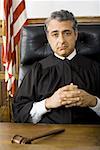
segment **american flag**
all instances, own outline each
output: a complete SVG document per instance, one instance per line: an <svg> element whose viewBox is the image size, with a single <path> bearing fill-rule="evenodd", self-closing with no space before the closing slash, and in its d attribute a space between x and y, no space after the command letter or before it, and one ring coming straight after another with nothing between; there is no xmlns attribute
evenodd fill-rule
<svg viewBox="0 0 100 150"><path fill-rule="evenodd" d="M20 40L20 31L23 25L27 24L27 19L25 5L25 1L23 0L4 0L4 7L5 25L5 36L3 37L3 41L2 58L2 62L5 67L5 80L7 83L7 90L11 96L13 96L15 91L15 83L16 77L15 79L16 73L16 51L18 50L17 47Z"/></svg>

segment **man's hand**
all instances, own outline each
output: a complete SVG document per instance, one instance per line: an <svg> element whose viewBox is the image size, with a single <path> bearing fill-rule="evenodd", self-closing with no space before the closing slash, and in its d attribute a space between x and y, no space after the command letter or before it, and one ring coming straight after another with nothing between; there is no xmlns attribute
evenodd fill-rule
<svg viewBox="0 0 100 150"><path fill-rule="evenodd" d="M95 107L97 102L96 100L96 96L94 96L81 89L79 89L80 92L78 96L79 96L79 101L75 102L76 103L72 102L68 105L64 106L67 107L77 106L84 107Z"/></svg>
<svg viewBox="0 0 100 150"><path fill-rule="evenodd" d="M46 101L45 105L47 109L60 107L61 106L66 105L71 103L69 102L75 101L79 101L79 100L78 96L79 92L77 85L73 85L71 82L71 84L60 88L50 97L46 99Z"/></svg>
<svg viewBox="0 0 100 150"><path fill-rule="evenodd" d="M69 107L76 106L85 107L89 106L90 107L94 107L96 104L96 97L92 95L81 89L80 88L79 90L77 85L73 85L71 82L71 84L58 89L52 96L46 99L46 101L45 105L47 109L56 108L62 106Z"/></svg>

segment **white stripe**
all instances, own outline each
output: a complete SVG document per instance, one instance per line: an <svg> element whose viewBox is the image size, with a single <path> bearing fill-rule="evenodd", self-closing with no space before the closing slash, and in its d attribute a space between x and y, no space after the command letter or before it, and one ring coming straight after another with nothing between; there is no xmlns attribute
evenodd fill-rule
<svg viewBox="0 0 100 150"><path fill-rule="evenodd" d="M10 35L11 37L10 32L10 14L8 17L8 43L10 43Z"/></svg>
<svg viewBox="0 0 100 150"><path fill-rule="evenodd" d="M12 75L12 61L11 59L9 65L8 69L8 73Z"/></svg>
<svg viewBox="0 0 100 150"><path fill-rule="evenodd" d="M16 35L20 30L25 22L27 17L26 16L26 11L24 10L17 20L14 24L14 38Z"/></svg>
<svg viewBox="0 0 100 150"><path fill-rule="evenodd" d="M9 91L11 89L12 85L13 81L14 83L15 77L15 63L12 67L12 59L9 66L9 67L6 73L6 78L5 78L7 82L8 80L7 85L7 90ZM9 79L9 74L14 75L10 78Z"/></svg>
<svg viewBox="0 0 100 150"><path fill-rule="evenodd" d="M13 2L13 13L15 10L22 1L23 0L13 0L12 4Z"/></svg>
<svg viewBox="0 0 100 150"><path fill-rule="evenodd" d="M9 79L8 70L7 71L8 62L6 62L5 67L5 81L6 83Z"/></svg>
<svg viewBox="0 0 100 150"><path fill-rule="evenodd" d="M13 77L8 80L7 89L8 91L11 90L12 85L15 79L15 78L16 77L12 76Z"/></svg>
<svg viewBox="0 0 100 150"><path fill-rule="evenodd" d="M11 33L10 26L13 21L13 20L12 7L10 9L10 13L8 17L8 43L10 43L11 35Z"/></svg>
<svg viewBox="0 0 100 150"><path fill-rule="evenodd" d="M11 52L15 51L14 50L14 39L12 35L11 40Z"/></svg>
<svg viewBox="0 0 100 150"><path fill-rule="evenodd" d="M8 73L12 75L15 75L15 64L12 65L12 61L11 59L8 69Z"/></svg>
<svg viewBox="0 0 100 150"><path fill-rule="evenodd" d="M13 75L15 75L15 63L12 67L12 59L9 66L9 69L8 66L8 62L6 62L5 69L5 81L7 82L10 78L9 79L9 74ZM13 74L12 73L13 71Z"/></svg>
<svg viewBox="0 0 100 150"><path fill-rule="evenodd" d="M12 6L10 9L10 23L14 22L13 21L13 15Z"/></svg>

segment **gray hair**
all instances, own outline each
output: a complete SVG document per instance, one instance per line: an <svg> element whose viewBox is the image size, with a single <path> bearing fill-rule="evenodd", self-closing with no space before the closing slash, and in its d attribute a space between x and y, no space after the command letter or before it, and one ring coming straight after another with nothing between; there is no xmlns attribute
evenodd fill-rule
<svg viewBox="0 0 100 150"><path fill-rule="evenodd" d="M68 21L69 20L73 22L73 27L74 31L77 31L78 25L77 21L73 14L70 12L66 10L59 10L61 11L56 11L52 12L50 17L45 20L45 30L47 30L48 25L51 20L55 19L60 22L63 21Z"/></svg>

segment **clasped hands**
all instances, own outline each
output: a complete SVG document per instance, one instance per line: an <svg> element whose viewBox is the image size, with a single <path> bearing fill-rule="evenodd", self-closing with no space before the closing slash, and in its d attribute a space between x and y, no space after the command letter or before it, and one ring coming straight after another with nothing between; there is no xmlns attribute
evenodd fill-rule
<svg viewBox="0 0 100 150"><path fill-rule="evenodd" d="M54 93L52 96L47 98L45 102L45 105L47 109L56 108L63 106L68 107L78 106L83 107L94 107L96 104L96 97L83 90L78 88L78 86L73 84L72 82L70 85L67 85L60 88L56 91Z"/></svg>

